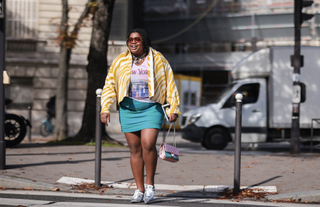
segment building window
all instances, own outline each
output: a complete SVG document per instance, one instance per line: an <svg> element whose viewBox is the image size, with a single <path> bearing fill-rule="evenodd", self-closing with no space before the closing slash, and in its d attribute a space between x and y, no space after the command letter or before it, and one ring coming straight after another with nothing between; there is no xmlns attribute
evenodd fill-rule
<svg viewBox="0 0 320 207"><path fill-rule="evenodd" d="M38 21L37 23L38 15L38 0L7 0L6 9L7 7L6 16L7 23L6 26L6 37L11 38L33 39L37 37L37 29Z"/></svg>
<svg viewBox="0 0 320 207"><path fill-rule="evenodd" d="M128 9L128 1L124 0L116 0L115 3L114 7L110 33L109 40L121 40L121 41L125 40L127 35L128 21L128 15L127 17Z"/></svg>

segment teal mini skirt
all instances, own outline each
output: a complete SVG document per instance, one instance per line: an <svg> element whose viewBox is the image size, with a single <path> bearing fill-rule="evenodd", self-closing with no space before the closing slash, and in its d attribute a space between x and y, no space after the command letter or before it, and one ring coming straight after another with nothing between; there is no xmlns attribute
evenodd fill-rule
<svg viewBox="0 0 320 207"><path fill-rule="evenodd" d="M119 117L121 128L124 133L129 132L134 132L139 131L143 129L152 128L161 129L162 123L163 125L164 115L161 104L157 103L152 103L140 102L130 98L126 97L120 102L119 113Z"/></svg>

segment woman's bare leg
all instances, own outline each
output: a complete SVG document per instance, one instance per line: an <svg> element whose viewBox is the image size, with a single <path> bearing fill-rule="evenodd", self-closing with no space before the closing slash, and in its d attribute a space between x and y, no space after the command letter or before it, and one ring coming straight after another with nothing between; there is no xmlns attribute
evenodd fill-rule
<svg viewBox="0 0 320 207"><path fill-rule="evenodd" d="M159 129L151 128L147 129L145 129L141 130L141 141L143 158L146 168L146 176L147 174L146 180L146 184L150 185L154 185L154 179L156 170L157 162L157 156L156 143L159 131Z"/></svg>
<svg viewBox="0 0 320 207"><path fill-rule="evenodd" d="M144 193L144 163L142 155L142 149L141 140L140 136L141 136L140 130L139 132L135 132L125 133L125 136L127 140L131 155L130 158L131 170L132 168L133 175L137 185L137 189L140 189L141 192Z"/></svg>

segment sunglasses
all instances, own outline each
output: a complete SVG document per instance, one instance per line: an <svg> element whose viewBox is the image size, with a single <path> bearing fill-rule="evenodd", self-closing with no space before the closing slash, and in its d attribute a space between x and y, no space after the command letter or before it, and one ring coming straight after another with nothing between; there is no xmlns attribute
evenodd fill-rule
<svg viewBox="0 0 320 207"><path fill-rule="evenodd" d="M134 41L138 43L142 42L142 39L139 37L134 37L136 38L129 37L127 40L127 42L132 43Z"/></svg>

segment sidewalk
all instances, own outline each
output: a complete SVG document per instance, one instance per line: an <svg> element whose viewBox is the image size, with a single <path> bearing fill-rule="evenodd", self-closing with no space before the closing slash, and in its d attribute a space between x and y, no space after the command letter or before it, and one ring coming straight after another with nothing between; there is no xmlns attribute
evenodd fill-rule
<svg viewBox="0 0 320 207"><path fill-rule="evenodd" d="M31 188L35 190L50 190L58 188L62 191L70 192L73 182L79 180L94 181L95 177L95 146L51 146L40 143L23 143L15 147L6 150L6 170L0 170L0 186L8 189L13 188L19 189L26 188ZM233 151L229 149L222 151L209 151L202 148L200 144L191 143L182 139L178 133L177 144L181 154L180 162L174 163L167 162L159 159L155 179L157 196L190 197L205 197L216 198L218 192L224 188L233 186L234 172L234 160ZM320 170L319 153L303 153L297 156L290 155L288 151L273 153L242 150L241 165L241 186L246 186L276 191L280 194L268 197L270 200L293 199L311 202L315 201L320 202L320 183L319 174ZM128 148L102 147L102 154L101 181L114 187L103 193L130 195L136 190L130 166L130 153ZM125 142L123 134L111 135L117 140ZM159 134L158 145L162 142L162 134ZM37 137L33 137L38 142L42 141Z"/></svg>

